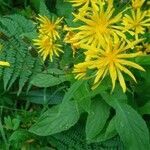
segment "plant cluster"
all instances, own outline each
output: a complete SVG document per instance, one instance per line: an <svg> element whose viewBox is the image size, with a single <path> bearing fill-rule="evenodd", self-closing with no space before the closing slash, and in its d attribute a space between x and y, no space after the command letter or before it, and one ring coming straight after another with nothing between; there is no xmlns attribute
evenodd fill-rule
<svg viewBox="0 0 150 150"><path fill-rule="evenodd" d="M133 0L129 1L121 0L47 0L43 1L37 0L24 1L24 3L9 1L0 1L1 6L0 25L0 83L0 99L1 116L0 121L0 149L65 149L119 149L146 150L150 149L150 143L149 130L150 124L149 120L150 108L150 49L149 39L150 23L150 13L149 9L150 3L145 0ZM12 10L9 9L13 6Z"/></svg>

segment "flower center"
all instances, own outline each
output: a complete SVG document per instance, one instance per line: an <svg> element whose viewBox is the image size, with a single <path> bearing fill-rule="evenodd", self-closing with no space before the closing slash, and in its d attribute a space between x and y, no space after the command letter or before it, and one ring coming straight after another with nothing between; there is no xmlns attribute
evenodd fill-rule
<svg viewBox="0 0 150 150"><path fill-rule="evenodd" d="M96 25L96 28L95 29L100 33L105 33L107 30L108 22L104 16L100 16L100 17Z"/></svg>
<svg viewBox="0 0 150 150"><path fill-rule="evenodd" d="M111 52L106 53L106 57L107 59L110 63L115 62L116 58L116 54L114 53L112 52L114 51L109 51Z"/></svg>

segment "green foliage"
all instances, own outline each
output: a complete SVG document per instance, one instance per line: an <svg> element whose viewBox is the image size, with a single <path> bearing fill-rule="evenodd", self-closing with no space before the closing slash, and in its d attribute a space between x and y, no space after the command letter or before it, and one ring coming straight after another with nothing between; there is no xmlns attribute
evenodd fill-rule
<svg viewBox="0 0 150 150"><path fill-rule="evenodd" d="M18 92L19 95L22 90L22 89L28 80L31 80L35 73L40 72L42 68L40 59L38 58L33 57L29 52L30 44L25 41L26 37L22 37L22 34L26 33L30 33L35 31L35 26L31 21L24 18L23 16L15 14L16 15L4 16L6 17L1 17L0 22L0 28L2 28L1 37L0 36L0 41L3 46L0 57L0 59L10 62L11 67L7 68L0 68L0 72L4 82L4 88L5 90L9 90L13 84L17 79L19 79L18 83L19 87Z"/></svg>
<svg viewBox="0 0 150 150"><path fill-rule="evenodd" d="M74 93L78 90L79 86L83 83L80 81L77 82L72 85L72 86L65 95L63 101L60 105L55 106L52 108L48 110L43 114L42 115L39 119L37 123L30 129L30 132L37 133L35 134L40 135L44 136L49 135L60 132L66 130L72 126L78 121L80 113L79 110L78 106L75 101L71 101L71 100L74 96ZM63 121L62 119L63 117Z"/></svg>
<svg viewBox="0 0 150 150"><path fill-rule="evenodd" d="M139 114L133 109L129 106L125 104L118 103L116 107L116 120L115 125L116 123L116 129L120 136L126 148L131 149L129 150L135 149L139 150L144 149L150 149L149 136L148 128L147 128L146 124Z"/></svg>
<svg viewBox="0 0 150 150"><path fill-rule="evenodd" d="M110 109L109 105L102 100L96 99L94 99L91 105L91 109L89 114L87 118L86 129L86 137L88 142L93 141L93 140L102 130L103 129L106 122L108 118L110 113L110 112L109 108Z"/></svg>
<svg viewBox="0 0 150 150"><path fill-rule="evenodd" d="M123 101L121 102L122 97L121 96L118 100L116 97L116 95L114 95L114 96L107 93L102 93L103 97L106 101L111 99L112 100L110 104L116 110L115 121L115 128L123 142L125 147L129 149L149 149L150 147L150 145L149 140L150 142L149 136L149 132L147 126L145 122L139 114L130 106L125 103L125 101Z"/></svg>
<svg viewBox="0 0 150 150"><path fill-rule="evenodd" d="M11 67L0 67L0 149L5 150L28 150L33 149L47 150L51 149L66 150L117 150L146 150L150 149L150 142L149 133L150 123L149 119L150 109L150 66L150 55L145 55L135 59L135 62L141 65L145 68L146 72L142 73L134 72L137 78L138 84L134 84L131 80L127 78L126 82L128 90L124 94L116 82L115 92L112 92L110 82L108 78L104 79L103 83L94 90L91 89L91 82L87 80L75 80L72 71L74 64L83 59L83 51L77 51L78 57L74 58L69 44L63 44L62 48L64 52L59 58L54 58L53 63L48 60L43 62L37 51L36 47L32 45L32 40L38 36L37 31L36 17L38 14L50 17L64 17L62 25L74 26L78 23L73 22L73 17L72 13L74 9L71 4L63 0L27 0L23 1L5 0L0 0L0 44L2 44L2 48L0 52L0 61L8 61ZM125 1L119 2L116 0L114 5L119 8L116 10L126 8ZM148 42L148 33L144 33L145 42ZM60 35L64 38L66 31Z"/></svg>
<svg viewBox="0 0 150 150"><path fill-rule="evenodd" d="M68 81L69 78L67 78L68 76L64 74L64 72L62 70L50 68L52 69L48 70L47 70L42 73L37 74L33 79L32 78L31 84L38 87L51 87L57 85L66 81Z"/></svg>
<svg viewBox="0 0 150 150"><path fill-rule="evenodd" d="M83 121L79 121L75 126L71 128L67 131L62 132L49 137L50 141L50 145L51 144L55 147L57 144L57 149L60 150L74 149L81 150L87 150L85 149L92 150L97 150L101 149L108 150L114 150L118 149L123 150L123 145L121 141L118 137L111 138L111 139L104 142L89 144L86 143L85 136L85 131L84 127L79 124L83 124Z"/></svg>

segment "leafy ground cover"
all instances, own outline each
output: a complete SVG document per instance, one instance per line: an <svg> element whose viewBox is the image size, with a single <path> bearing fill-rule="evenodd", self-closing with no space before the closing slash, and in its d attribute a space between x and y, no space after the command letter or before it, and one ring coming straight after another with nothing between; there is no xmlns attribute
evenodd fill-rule
<svg viewBox="0 0 150 150"><path fill-rule="evenodd" d="M0 0L0 101L0 149L5 150L28 150L32 149L47 150L55 149L62 150L127 150L150 150L149 130L150 126L150 55L150 47L149 43L150 35L150 20L149 1L143 0L48 0Z"/></svg>

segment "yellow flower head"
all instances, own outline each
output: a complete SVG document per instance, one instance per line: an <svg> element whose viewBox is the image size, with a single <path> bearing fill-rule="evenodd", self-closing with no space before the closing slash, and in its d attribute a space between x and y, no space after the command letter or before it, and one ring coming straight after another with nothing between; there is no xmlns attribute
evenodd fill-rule
<svg viewBox="0 0 150 150"><path fill-rule="evenodd" d="M38 22L40 22L39 29L40 34L44 34L48 35L54 39L57 40L55 39L60 38L60 36L58 32L58 31L61 27L60 23L62 20L62 18L57 18L55 21L53 17L50 21L48 17L39 15L40 16L36 18L40 21Z"/></svg>
<svg viewBox="0 0 150 150"><path fill-rule="evenodd" d="M60 44L56 44L52 38L47 35L39 35L38 39L34 39L33 42L34 40L34 45L38 47L39 51L39 52L43 58L44 62L45 60L49 55L51 62L52 60L53 55L59 56L59 52L63 52L60 47L62 46Z"/></svg>
<svg viewBox="0 0 150 150"><path fill-rule="evenodd" d="M132 67L142 71L144 71L144 69L142 67L128 59L136 57L140 55L141 54L140 52L132 53L127 53L127 52L131 47L123 41L123 42L114 43L111 41L108 42L105 42L105 44L102 44L101 48L95 48L90 46L86 47L88 48L86 53L85 51L85 55L88 56L90 53L90 59L82 63L80 63L74 66L75 68L73 72L78 74L77 75L76 78L82 78L86 75L87 69L90 69L95 70L94 75L95 77L94 82L93 89L97 87L105 77L108 73L109 74L112 82L112 91L113 91L115 87L116 81L118 79L124 93L126 90L126 86L123 74L124 73L128 75L136 82L136 80L134 76L130 70L126 67ZM137 45L137 41L133 43Z"/></svg>
<svg viewBox="0 0 150 150"><path fill-rule="evenodd" d="M141 8L145 0L132 0L132 6L134 9Z"/></svg>
<svg viewBox="0 0 150 150"><path fill-rule="evenodd" d="M126 13L123 19L124 30L128 32L132 35L135 35L135 38L138 39L138 35L140 34L144 34L145 32L145 27L146 27L150 26L150 16L148 16L148 11L142 11L139 9L135 10L131 10L131 15L127 15Z"/></svg>
<svg viewBox="0 0 150 150"><path fill-rule="evenodd" d="M83 23L81 26L71 29L77 31L77 34L75 34L74 39L79 41L79 44L91 44L95 46L96 47L101 45L104 40L111 40L112 37L116 40L114 41L118 40L118 37L123 37L124 39L126 38L124 34L121 31L122 27L118 25L115 25L121 21L122 14L120 13L118 13L115 17L114 15L113 0L109 0L107 4L108 4L107 7L100 2L99 9L99 10L93 8L91 12L86 15L88 16L84 17L80 16L74 14L75 17ZM104 8L106 7L106 9Z"/></svg>

